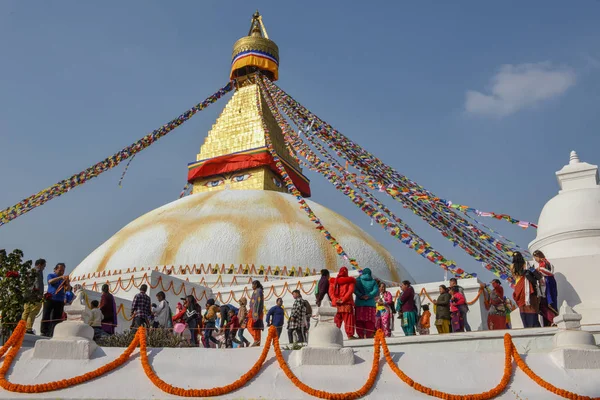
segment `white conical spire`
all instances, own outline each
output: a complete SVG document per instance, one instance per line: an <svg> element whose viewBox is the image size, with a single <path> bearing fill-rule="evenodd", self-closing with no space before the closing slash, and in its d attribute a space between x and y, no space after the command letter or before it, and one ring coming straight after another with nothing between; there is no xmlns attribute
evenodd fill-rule
<svg viewBox="0 0 600 400"><path fill-rule="evenodd" d="M572 150L570 154L570 159L569 164L571 165L575 164L580 163L580 160L576 152L576 151Z"/></svg>

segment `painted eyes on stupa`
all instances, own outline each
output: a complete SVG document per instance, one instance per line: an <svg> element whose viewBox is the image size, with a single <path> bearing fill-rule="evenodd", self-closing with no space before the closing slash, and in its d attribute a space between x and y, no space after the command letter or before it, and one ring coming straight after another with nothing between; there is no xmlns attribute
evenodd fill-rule
<svg viewBox="0 0 600 400"><path fill-rule="evenodd" d="M280 180L276 178L272 178L274 184L279 188L281 188L283 186L281 181Z"/></svg>
<svg viewBox="0 0 600 400"><path fill-rule="evenodd" d="M221 185L225 182L224 181L223 179L216 179L218 180L213 180L206 183L205 184L206 187L211 187L211 188L220 186Z"/></svg>
<svg viewBox="0 0 600 400"><path fill-rule="evenodd" d="M231 181L236 183L244 181L248 179L253 175L248 173L246 174L245 174L234 176L231 179Z"/></svg>
<svg viewBox="0 0 600 400"><path fill-rule="evenodd" d="M204 184L206 187L213 188L220 186L224 184L226 179L232 182L233 183L237 183L245 181L252 177L252 174L248 173L237 175L236 175L229 178L226 177L212 180L207 182Z"/></svg>

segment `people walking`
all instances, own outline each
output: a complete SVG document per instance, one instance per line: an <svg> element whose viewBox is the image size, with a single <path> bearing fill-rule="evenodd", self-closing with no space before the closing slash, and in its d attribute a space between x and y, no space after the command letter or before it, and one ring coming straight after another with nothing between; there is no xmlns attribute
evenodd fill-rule
<svg viewBox="0 0 600 400"><path fill-rule="evenodd" d="M540 274L542 279L539 281L541 285L540 309L540 313L542 317L544 326L553 326L554 317L558 315L558 293L557 284L554 275L554 267L546 258L543 252L537 250L533 252L533 256L538 265L536 269Z"/></svg>
<svg viewBox="0 0 600 400"><path fill-rule="evenodd" d="M386 337L391 337L391 333L394 328L394 317L393 315L394 311L393 298L391 293L387 291L386 284L380 281L379 286L379 293L376 304L376 324L375 329L377 330L382 329Z"/></svg>
<svg viewBox="0 0 600 400"><path fill-rule="evenodd" d="M270 308L266 316L266 322L267 326L275 326L277 332L279 338L283 329L284 321L284 316L283 301L280 297L276 301L276 305Z"/></svg>
<svg viewBox="0 0 600 400"><path fill-rule="evenodd" d="M525 328L541 327L538 314L539 310L539 300L536 294L535 288L533 284L526 276L526 264L521 252L515 252L513 255L513 262L510 268L516 280L515 286L513 290L513 298L516 304L519 309L522 322Z"/></svg>
<svg viewBox="0 0 600 400"><path fill-rule="evenodd" d="M192 295L186 295L184 303L184 308L185 312L183 317L186 323L190 333L191 337L190 339L193 346L198 346L198 336L200 332L202 327L201 306L197 303L196 298Z"/></svg>
<svg viewBox="0 0 600 400"><path fill-rule="evenodd" d="M460 292L457 285L450 287L450 295L451 293L450 306L451 318L452 332L464 332L465 328L463 314L460 306L465 304L466 302L464 295Z"/></svg>
<svg viewBox="0 0 600 400"><path fill-rule="evenodd" d="M354 302L353 295L356 282L356 278L348 276L348 269L345 267L341 267L336 278L330 278L329 294L333 306L337 308L337 312L334 318L334 322L338 328L341 328L343 322L346 334L349 339L354 339L355 324L354 315Z"/></svg>
<svg viewBox="0 0 600 400"><path fill-rule="evenodd" d="M215 299L208 299L206 303L206 309L203 320L203 325L204 333L202 341L205 348L209 348L211 342L218 346L219 342L214 336L216 329L216 325L217 313L219 313L220 309L215 303Z"/></svg>
<svg viewBox="0 0 600 400"><path fill-rule="evenodd" d="M439 285L439 295L437 299L433 300L434 305L435 309L436 318L435 325L437 330L439 334L445 334L451 332L451 319L450 304L451 296L449 293L448 288L444 285Z"/></svg>
<svg viewBox="0 0 600 400"><path fill-rule="evenodd" d="M103 316L101 326L103 330L106 334L110 335L114 334L116 327L118 323L116 303L114 297L110 292L109 284L103 284L102 289L102 293L100 301L99 308Z"/></svg>
<svg viewBox="0 0 600 400"><path fill-rule="evenodd" d="M35 272L36 278L33 286L30 292L26 293L26 297L27 301L24 305L24 310L21 319L26 321L26 333L30 334L34 334L33 329L33 325L38 314L42 308L43 303L44 285L43 272L46 266L46 260L42 259L37 259L35 263L33 270Z"/></svg>
<svg viewBox="0 0 600 400"><path fill-rule="evenodd" d="M401 296L397 299L396 309L402 322L402 328L405 336L411 336L416 334L415 330L417 322L417 313L414 300L415 296L415 292L409 281L406 280L401 283Z"/></svg>
<svg viewBox="0 0 600 400"><path fill-rule="evenodd" d="M321 277L318 283L315 291L316 303L317 307L320 307L324 298L327 297L331 303L331 299L329 295L329 287L330 273L328 269L321 269Z"/></svg>
<svg viewBox="0 0 600 400"><path fill-rule="evenodd" d="M247 302L247 298L241 298L239 301L239 308L237 316L240 326L237 333L237 339L236 343L240 344L241 347L249 347L250 343L244 336L244 331L247 326L248 319Z"/></svg>
<svg viewBox="0 0 600 400"><path fill-rule="evenodd" d="M157 302L158 300L157 307L153 310L154 318L154 328L173 328L172 319L172 315L168 301L166 299L165 294L162 290L156 294Z"/></svg>
<svg viewBox="0 0 600 400"><path fill-rule="evenodd" d="M239 321L235 311L233 309L229 309L228 314L228 321L224 328L226 332L226 343L225 341L226 348L233 348L233 341L239 345L243 343L237 340L236 335L240 327Z"/></svg>
<svg viewBox="0 0 600 400"><path fill-rule="evenodd" d="M379 293L379 287L377 282L372 276L370 268L364 268L356 281L354 292L356 296L355 303L355 316L356 332L359 338L370 338L374 337L376 320L376 302L375 300Z"/></svg>
<svg viewBox="0 0 600 400"><path fill-rule="evenodd" d="M289 344L299 342L301 343L305 341L303 332L306 322L306 307L299 290L295 290L291 293L294 299L294 303L292 308L288 322L288 332ZM295 341L294 333L297 339Z"/></svg>
<svg viewBox="0 0 600 400"><path fill-rule="evenodd" d="M251 346L253 347L261 345L261 334L264 327L263 317L264 309L264 297L262 284L256 279L252 284L253 292L250 300L249 311L249 315L247 327L248 330L253 337L254 341Z"/></svg>
<svg viewBox="0 0 600 400"><path fill-rule="evenodd" d="M500 281L501 280L495 279L491 282L492 288L489 293L490 295L488 303L489 303L489 307L487 320L488 330L500 330L507 329L506 314L506 309L504 297L504 291Z"/></svg>
<svg viewBox="0 0 600 400"><path fill-rule="evenodd" d="M467 303L466 302L466 297L464 291L462 287L458 285L457 280L456 278L450 278L450 290L452 287L456 287L461 295L465 298L465 303L459 307L459 311L461 315L461 317L464 323L464 327L465 331L470 332L471 328L468 322L467 315L468 311L469 313L469 308Z"/></svg>
<svg viewBox="0 0 600 400"><path fill-rule="evenodd" d="M134 296L131 308L131 314L133 318L132 327L134 330L142 326L149 327L150 319L152 314L151 307L151 300L147 294L148 287L145 283L140 286L140 292Z"/></svg>
<svg viewBox="0 0 600 400"><path fill-rule="evenodd" d="M426 304L422 306L422 311L423 311L419 320L418 327L419 336L420 335L429 335L430 333L430 323L431 313L429 310L429 305Z"/></svg>

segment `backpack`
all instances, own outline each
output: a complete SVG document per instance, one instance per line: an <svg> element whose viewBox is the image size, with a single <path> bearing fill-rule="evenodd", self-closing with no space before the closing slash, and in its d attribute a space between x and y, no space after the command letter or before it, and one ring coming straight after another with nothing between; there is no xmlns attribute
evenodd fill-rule
<svg viewBox="0 0 600 400"><path fill-rule="evenodd" d="M312 316L312 308L310 304L307 300L304 300L304 304L306 309L306 312L307 316Z"/></svg>
<svg viewBox="0 0 600 400"><path fill-rule="evenodd" d="M538 295L539 293L539 281L543 278L542 274L538 271L529 269L525 272L525 277L531 284L533 288L533 294Z"/></svg>

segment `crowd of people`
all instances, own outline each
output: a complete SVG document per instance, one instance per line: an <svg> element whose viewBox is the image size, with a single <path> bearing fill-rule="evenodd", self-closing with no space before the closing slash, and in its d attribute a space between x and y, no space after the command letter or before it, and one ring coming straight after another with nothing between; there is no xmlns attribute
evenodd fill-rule
<svg viewBox="0 0 600 400"><path fill-rule="evenodd" d="M420 295L415 292L409 281L403 281L401 287L401 293L394 304L393 295L388 291L385 283L374 278L369 268L363 269L357 278L349 276L347 267L341 267L336 278L330 278L328 270L322 270L316 295L317 305L321 305L326 296L337 310L334 321L337 327L341 329L343 324L345 333L349 339L355 339L372 338L377 330L381 329L386 337L390 337L394 328L394 320L396 314L405 335L429 334L431 312L428 305L421 306Z"/></svg>
<svg viewBox="0 0 600 400"><path fill-rule="evenodd" d="M131 328L136 329L141 326L151 327L157 329L172 329L175 334L183 335L186 331L192 346L215 347L231 348L235 347L253 347L261 345L262 332L265 328L263 287L259 281L253 281L252 286L253 292L249 301L245 298L240 299L237 307L231 304L219 304L213 299L207 299L204 311L194 296L189 295L176 305L176 312L173 316L163 291L156 293L157 303L152 303L147 293L148 287L144 284L140 286L140 292L134 297L131 309L132 323ZM294 301L287 322L288 336L290 343L303 342L307 340L312 310L308 301L303 299L299 290L294 290L292 294ZM282 298L278 298L275 305L269 309L266 315L266 327L275 326L279 338L285 325L285 315ZM254 341L250 342L244 335L246 329Z"/></svg>
<svg viewBox="0 0 600 400"><path fill-rule="evenodd" d="M285 313L282 299L278 298L275 305L264 315L264 296L262 284L258 281L253 281L251 299L241 298L237 307L231 304L217 304L213 298L206 301L204 312L194 296L188 295L177 304L174 315L163 291L156 293L156 302L152 302L145 284L140 285L140 292L135 295L131 308L131 330L142 326L158 329L168 329L179 335L188 334L191 345L209 347L251 347L260 345L262 332L266 327L275 326L279 338L285 326L290 343L307 342L312 314L310 303L303 298L299 290L292 291L294 301L285 325ZM428 304L421 305L421 294L416 292L409 281L403 281L396 301L383 282L373 277L370 269L365 267L356 278L349 276L347 267L342 267L335 278L331 278L328 269L323 269L315 291L316 303L319 308L326 297L337 310L334 321L337 327L344 329L348 339L371 338L380 328L388 338L392 335L395 323L400 323L405 336L429 335L433 316ZM540 250L533 252L537 267L528 265L520 252L515 252L510 268L515 278L513 297L525 328L551 326L558 311L557 287L553 267ZM41 335L52 337L56 324L66 319L64 307L73 301L74 295L64 263L58 263L46 279L48 288L44 291L43 273L47 262L40 258L34 265L37 276L32 293L43 293L43 300L24 304L22 319L26 320L27 333L33 333L34 320L42 308ZM463 289L452 277L448 286L440 284L438 297L432 301L433 305L434 324L439 334L472 331L467 319L469 308ZM100 301L92 300L89 324L94 328L95 338L114 334L117 323L117 307L108 285L104 283ZM511 329L510 314L512 310L499 279L494 279L486 290L485 303L488 310L487 325L489 330ZM244 335L246 329L252 338L252 343Z"/></svg>
<svg viewBox="0 0 600 400"><path fill-rule="evenodd" d="M349 277L347 268L342 267L335 278L330 278L327 270L322 271L316 295L318 306L327 295L337 311L334 321L340 330L343 324L346 335L350 339L373 337L374 333L380 328L388 338L393 332L395 318L400 324L405 336L430 334L432 312L428 304L421 305L421 294L416 292L409 281L403 281L395 305L391 293L387 291L386 284L373 278L369 268L363 269L358 277ZM521 253L515 251L511 268L515 278L513 298L516 305L519 309L524 328L541 327L540 318L544 326L552 326L554 318L558 313L557 287L553 267L540 250L532 253L538 267L529 266L525 261ZM448 285L439 285L439 296L432 301L435 318L434 324L439 334L471 331L468 319L469 306L462 287L458 285L457 278L451 278ZM514 308L506 297L500 280L494 279L490 286L483 284L485 302L488 313L487 326L489 330L511 329L510 313Z"/></svg>

